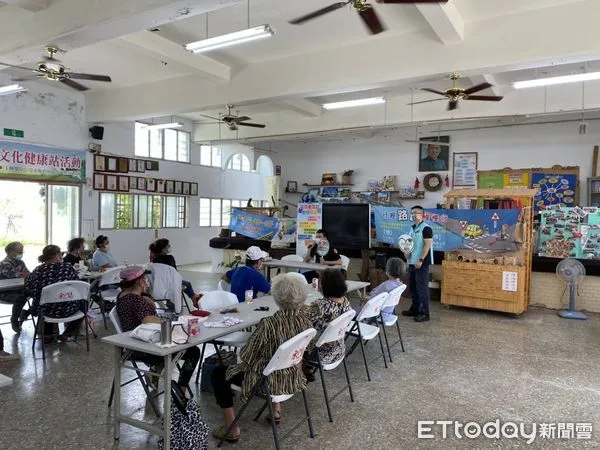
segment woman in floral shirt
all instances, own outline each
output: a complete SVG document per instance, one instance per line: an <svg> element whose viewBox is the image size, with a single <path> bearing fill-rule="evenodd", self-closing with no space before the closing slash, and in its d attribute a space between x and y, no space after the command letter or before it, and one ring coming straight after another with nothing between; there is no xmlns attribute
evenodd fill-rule
<svg viewBox="0 0 600 450"><path fill-rule="evenodd" d="M25 288L28 293L33 299L32 314L36 316L40 315L40 301L42 289L46 286L63 281L78 280L78 275L73 266L62 261L62 255L60 247L53 245L49 245L43 248L43 253L38 259L42 264L34 269L32 273L25 278ZM73 300L75 301L46 304L43 308L43 315L48 317L61 318L70 316L79 311L85 311L85 300ZM58 338L62 342L66 342L69 336L77 335L83 318L66 324L65 332ZM58 333L58 324L44 323L44 339L45 343L51 343L53 339L53 335Z"/></svg>

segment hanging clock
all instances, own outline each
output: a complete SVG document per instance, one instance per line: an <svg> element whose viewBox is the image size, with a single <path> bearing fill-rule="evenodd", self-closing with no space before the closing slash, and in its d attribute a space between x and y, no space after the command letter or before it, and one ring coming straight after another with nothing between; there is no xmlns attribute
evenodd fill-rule
<svg viewBox="0 0 600 450"><path fill-rule="evenodd" d="M425 176L423 180L424 188L428 191L432 192L437 191L442 188L443 182L443 181L440 175L436 174L429 174Z"/></svg>

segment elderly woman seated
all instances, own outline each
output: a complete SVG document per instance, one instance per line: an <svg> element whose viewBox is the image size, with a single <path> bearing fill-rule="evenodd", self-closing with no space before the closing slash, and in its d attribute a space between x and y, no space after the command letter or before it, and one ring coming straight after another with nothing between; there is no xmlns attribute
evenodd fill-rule
<svg viewBox="0 0 600 450"><path fill-rule="evenodd" d="M251 390L260 379L264 369L276 351L279 345L312 326L302 306L308 294L308 286L305 281L290 274L274 277L271 293L280 309L272 316L264 318L249 338L246 344L240 351L241 363L228 368L223 366L218 367L213 371L211 379L217 403L223 410L225 425L218 428L213 434L218 439L225 439L230 442L238 442L241 430L236 426L226 435L227 428L232 424L235 416L231 383L242 387L241 401L247 401ZM306 380L299 364L291 368L275 372L268 377L269 391L276 395L294 394L305 388ZM276 418L281 414L278 405L273 404Z"/></svg>
<svg viewBox="0 0 600 450"><path fill-rule="evenodd" d="M399 257L392 257L388 259L386 266L386 274L388 278L386 281L379 285L369 293L369 300L382 293L388 293L403 285L402 281L400 279L401 276L405 275L406 271L406 265ZM390 320L394 314L394 306L383 308L382 313L384 321Z"/></svg>

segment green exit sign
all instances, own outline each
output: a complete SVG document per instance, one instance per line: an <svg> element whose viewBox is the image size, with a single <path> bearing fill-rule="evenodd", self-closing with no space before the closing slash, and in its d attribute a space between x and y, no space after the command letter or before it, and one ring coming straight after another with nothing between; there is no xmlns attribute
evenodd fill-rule
<svg viewBox="0 0 600 450"><path fill-rule="evenodd" d="M4 128L4 136L15 137L20 138L24 138L24 131L22 130L6 128Z"/></svg>

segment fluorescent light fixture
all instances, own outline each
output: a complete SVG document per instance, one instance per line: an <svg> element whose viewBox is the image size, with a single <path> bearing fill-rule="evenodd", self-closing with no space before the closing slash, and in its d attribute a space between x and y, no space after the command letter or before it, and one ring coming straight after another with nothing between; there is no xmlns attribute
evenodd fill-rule
<svg viewBox="0 0 600 450"><path fill-rule="evenodd" d="M146 125L143 129L150 130L169 129L180 128L184 125L183 124L178 122L177 122L172 123L158 124Z"/></svg>
<svg viewBox="0 0 600 450"><path fill-rule="evenodd" d="M376 97L372 98L368 98L355 100L345 101L330 103L323 104L323 108L329 110L345 108L354 107L365 106L385 103L385 99L382 97Z"/></svg>
<svg viewBox="0 0 600 450"><path fill-rule="evenodd" d="M275 33L269 24L264 25L210 38L184 45L186 50L194 53L199 53L226 47L272 36Z"/></svg>
<svg viewBox="0 0 600 450"><path fill-rule="evenodd" d="M545 86L588 81L600 79L600 72L593 72L589 73L583 73L579 74L555 77L522 81L513 83L513 88L518 89Z"/></svg>
<svg viewBox="0 0 600 450"><path fill-rule="evenodd" d="M14 85L9 85L0 87L0 96L2 95L6 95L15 93L20 92L26 90L26 88L18 84L12 84Z"/></svg>

